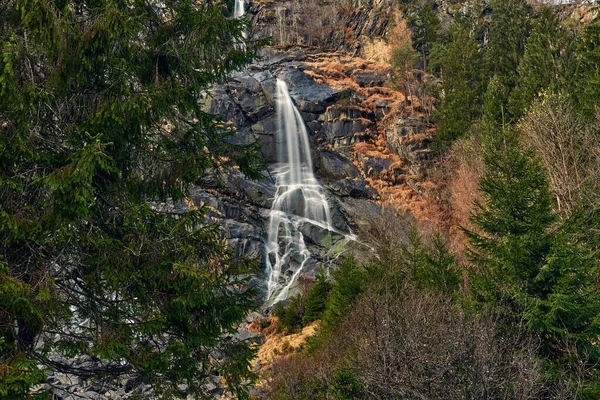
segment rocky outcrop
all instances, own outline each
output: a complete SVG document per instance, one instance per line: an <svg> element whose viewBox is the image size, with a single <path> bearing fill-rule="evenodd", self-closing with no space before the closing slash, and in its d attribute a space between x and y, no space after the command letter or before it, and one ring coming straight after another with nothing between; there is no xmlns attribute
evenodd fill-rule
<svg viewBox="0 0 600 400"><path fill-rule="evenodd" d="M384 36L390 23L390 11L395 3L393 0L364 0L360 1L348 0L260 0L250 3L249 11L252 16L252 33L257 37L271 37L275 46L306 46L317 47L323 50L343 50L356 55L367 42Z"/></svg>
<svg viewBox="0 0 600 400"><path fill-rule="evenodd" d="M423 166L430 156L428 145L432 127L417 113L409 117L403 111L410 102L401 92L389 88L391 70L387 65L354 57L346 52L323 52L319 50L295 47L286 49L266 48L259 61L214 87L212 95L204 105L205 110L236 126L238 132L230 139L236 143L259 143L262 155L270 166L275 163L277 145L275 103L276 79L287 82L289 92L307 127L316 177L327 190L334 228L341 232L349 232L361 224L366 211L375 212L380 195L374 186L384 187L400 184L416 187L415 175L422 173ZM210 204L212 218L219 221L225 238L238 255L262 259L270 208L276 189L273 177L266 171L261 182L250 182L238 172L202 180L190 195L195 206ZM343 251L344 235L325 234L323 230L306 225L302 232L313 256L306 265L307 276L312 276L320 265L327 265Z"/></svg>

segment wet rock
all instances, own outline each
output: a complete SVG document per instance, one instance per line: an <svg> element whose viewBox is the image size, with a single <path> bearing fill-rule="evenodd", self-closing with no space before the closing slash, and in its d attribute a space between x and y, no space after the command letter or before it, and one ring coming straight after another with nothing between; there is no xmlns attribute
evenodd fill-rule
<svg viewBox="0 0 600 400"><path fill-rule="evenodd" d="M323 116L326 121L333 121L339 119L350 119L367 118L372 117L372 113L366 112L367 111L356 107L348 106L337 106L337 105L327 109Z"/></svg>
<svg viewBox="0 0 600 400"><path fill-rule="evenodd" d="M210 216L217 217L221 217L224 215L224 211L221 200L211 193L198 187L191 187L190 190L189 195L191 199L194 206L199 208L205 206L209 206L208 215Z"/></svg>
<svg viewBox="0 0 600 400"><path fill-rule="evenodd" d="M255 321L263 319L265 317L262 313L258 312L251 312L246 316L245 320L247 323L251 323Z"/></svg>
<svg viewBox="0 0 600 400"><path fill-rule="evenodd" d="M369 157L364 157L361 163L362 165L363 171L365 171L368 177L379 179L383 171L388 171L393 162L393 160L389 158Z"/></svg>
<svg viewBox="0 0 600 400"><path fill-rule="evenodd" d="M252 132L259 135L269 135L273 136L276 131L276 119L275 115L269 115L268 117L263 119L252 125Z"/></svg>
<svg viewBox="0 0 600 400"><path fill-rule="evenodd" d="M246 326L241 326L236 334L235 333L235 338L239 341L250 342L256 344L263 344L265 339L263 335L254 333L249 330Z"/></svg>
<svg viewBox="0 0 600 400"><path fill-rule="evenodd" d="M334 89L327 85L317 83L310 77L298 68L289 68L282 71L279 78L285 81L288 85L290 95L294 101L299 111L308 113L319 114L325 112L328 107L336 102L340 96L340 91Z"/></svg>
<svg viewBox="0 0 600 400"><path fill-rule="evenodd" d="M232 172L228 177L227 185L229 189L242 196L250 204L265 208L270 208L272 199L275 195L276 189L273 178L269 174L265 173L265 179L260 181L251 181L247 179L239 172Z"/></svg>

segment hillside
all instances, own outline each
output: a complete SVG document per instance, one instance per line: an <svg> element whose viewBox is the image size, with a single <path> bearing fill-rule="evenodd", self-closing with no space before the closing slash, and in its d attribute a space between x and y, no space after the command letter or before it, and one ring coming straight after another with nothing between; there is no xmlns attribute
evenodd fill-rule
<svg viewBox="0 0 600 400"><path fill-rule="evenodd" d="M156 2L11 0L0 6L0 380L1 399L193 399L198 398L309 399L592 399L600 397L600 221L598 217L600 170L600 17L598 6L588 3L557 4L522 0L275 0L198 2L193 0Z"/></svg>

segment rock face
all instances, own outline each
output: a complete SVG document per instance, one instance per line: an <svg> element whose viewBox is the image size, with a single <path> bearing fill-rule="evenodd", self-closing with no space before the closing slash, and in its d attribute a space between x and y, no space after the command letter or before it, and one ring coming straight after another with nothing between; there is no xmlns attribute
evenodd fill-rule
<svg viewBox="0 0 600 400"><path fill-rule="evenodd" d="M270 166L277 162L275 99L276 80L281 79L288 85L291 98L299 111L308 131L315 176L327 190L333 224L340 232L349 232L360 224L365 210L373 210L372 202L380 197L372 182L383 182L387 185L410 181L414 175L421 173L423 164L429 159L428 136L431 127L419 116L406 117L397 111L408 103L401 93L386 87L390 78L389 67L357 58L345 52L324 52L314 49L292 47L285 50L268 48L263 51L262 60L231 76L227 81L214 86L212 97L204 105L204 109L235 125L238 133L230 139L236 143L259 143L262 155ZM238 255L259 258L264 265L264 244L269 213L276 188L274 178L266 171L261 182L251 182L235 173L201 182L191 193L192 202L197 206L207 204L211 206L211 218L220 221L224 236ZM336 244L344 238L339 235L323 235L322 230L306 228L303 233L313 257L307 264L306 274L313 277L319 265L329 265L342 249Z"/></svg>
<svg viewBox="0 0 600 400"><path fill-rule="evenodd" d="M262 155L270 166L276 162L276 144L275 85L278 78L286 82L293 101L301 114L308 131L315 173L318 179L328 190L328 200L333 228L342 232L350 233L353 223L343 205L343 199L349 197L366 200L377 196L349 156L331 148L349 148L350 144L360 140L365 133L373 129L374 122L366 118L360 110L351 106L344 107L340 105L344 91L316 81L307 72L301 61L317 56L302 50L279 52L268 49L264 54L264 60L232 76L227 83L216 85L213 90L213 95L204 106L205 111L218 115L224 120L235 124L238 133L231 139L236 143L260 143ZM269 171L265 171L263 180L256 182L249 181L240 174L234 173L203 180L189 193L193 206L209 205L209 218L219 222L224 236L237 255L259 259L264 264L264 247L269 213L276 190L275 182ZM325 235L322 229L307 227L302 232L313 256L304 269L309 276L314 275L318 267L337 257L343 249L335 244L345 238L339 234Z"/></svg>
<svg viewBox="0 0 600 400"><path fill-rule="evenodd" d="M411 102L402 93L389 88L391 73L389 66L356 57L365 45L377 40L382 43L389 23L393 0L365 0L341 13L327 8L329 3L316 0L268 0L249 4L254 33L258 37L273 36L277 44L297 47L263 49L261 60L212 87L212 95L203 106L205 111L235 125L238 133L229 139L238 144L259 143L262 155L270 167L277 161L275 100L276 82L278 78L286 82L291 96L308 130L315 176L326 189L333 227L340 232L356 231L370 223L369 215L378 213L379 185L392 185L403 182L418 189L413 176L420 174L430 155L428 148L430 127L421 116L405 116L401 109ZM226 173L215 171L202 178L190 191L187 202L170 206L181 212L193 208L207 206L209 223L218 223L224 238L237 256L257 259L264 264L267 225L276 187L273 177L267 169L260 181L251 181L234 169ZM41 391L53 386L56 399L86 398L91 399L153 398L151 386L124 376L120 381L101 384L88 382L60 373L51 373L46 384L35 389ZM301 230L312 255L305 274L313 277L319 266L331 267L344 252L363 246L355 242L348 243L340 233L324 234L323 230L305 224ZM219 376L214 376L206 381L206 392L216 399L224 393ZM242 325L233 339L260 343L262 339ZM259 275L253 278L257 286L264 286L265 276ZM314 20L297 18L311 12ZM322 31L310 30L324 22ZM76 364L91 360L70 360ZM309 7L319 7L317 14Z"/></svg>
<svg viewBox="0 0 600 400"><path fill-rule="evenodd" d="M395 4L395 0L365 0L361 1L345 0L330 1L314 0L295 1L291 0L269 0L251 2L249 11L252 16L253 28L253 34L258 37L272 37L274 45L283 46L314 46L328 50L342 50L357 54L365 43L375 38L379 38L384 36L390 22L389 11Z"/></svg>

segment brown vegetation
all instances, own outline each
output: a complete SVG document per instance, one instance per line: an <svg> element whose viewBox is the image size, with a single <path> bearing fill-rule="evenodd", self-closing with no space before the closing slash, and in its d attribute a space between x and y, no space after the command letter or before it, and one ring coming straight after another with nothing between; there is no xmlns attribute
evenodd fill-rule
<svg viewBox="0 0 600 400"><path fill-rule="evenodd" d="M600 113L596 119L596 123L591 124L584 121L581 116L574 112L565 100L553 95L545 97L534 103L530 111L523 119L519 125L522 135L522 141L526 147L532 148L540 160L547 173L551 190L554 195L557 212L564 217L568 217L582 200L588 202L599 193L600 185L600 145L596 137L600 131Z"/></svg>
<svg viewBox="0 0 600 400"><path fill-rule="evenodd" d="M335 389L336 372L347 370L360 383L360 398L371 399L533 399L538 398L544 389L540 373L540 366L535 357L535 343L526 339L509 338L498 335L492 320L473 318L457 310L450 300L439 294L405 285L385 292L369 292L362 296L345 322L337 329L314 357L304 354L292 355L278 359L273 363L268 384L272 398L302 399L312 394ZM334 394L326 398L338 398Z"/></svg>
<svg viewBox="0 0 600 400"><path fill-rule="evenodd" d="M443 190L444 196L443 202L447 202L448 210L448 225L450 232L451 248L457 254L459 261L464 264L466 260L466 251L468 240L460 228L473 229L470 218L473 203L482 198L479 189L479 180L483 173L484 167L481 156L483 149L478 137L474 136L457 142L443 163L442 171L447 178L446 184Z"/></svg>

